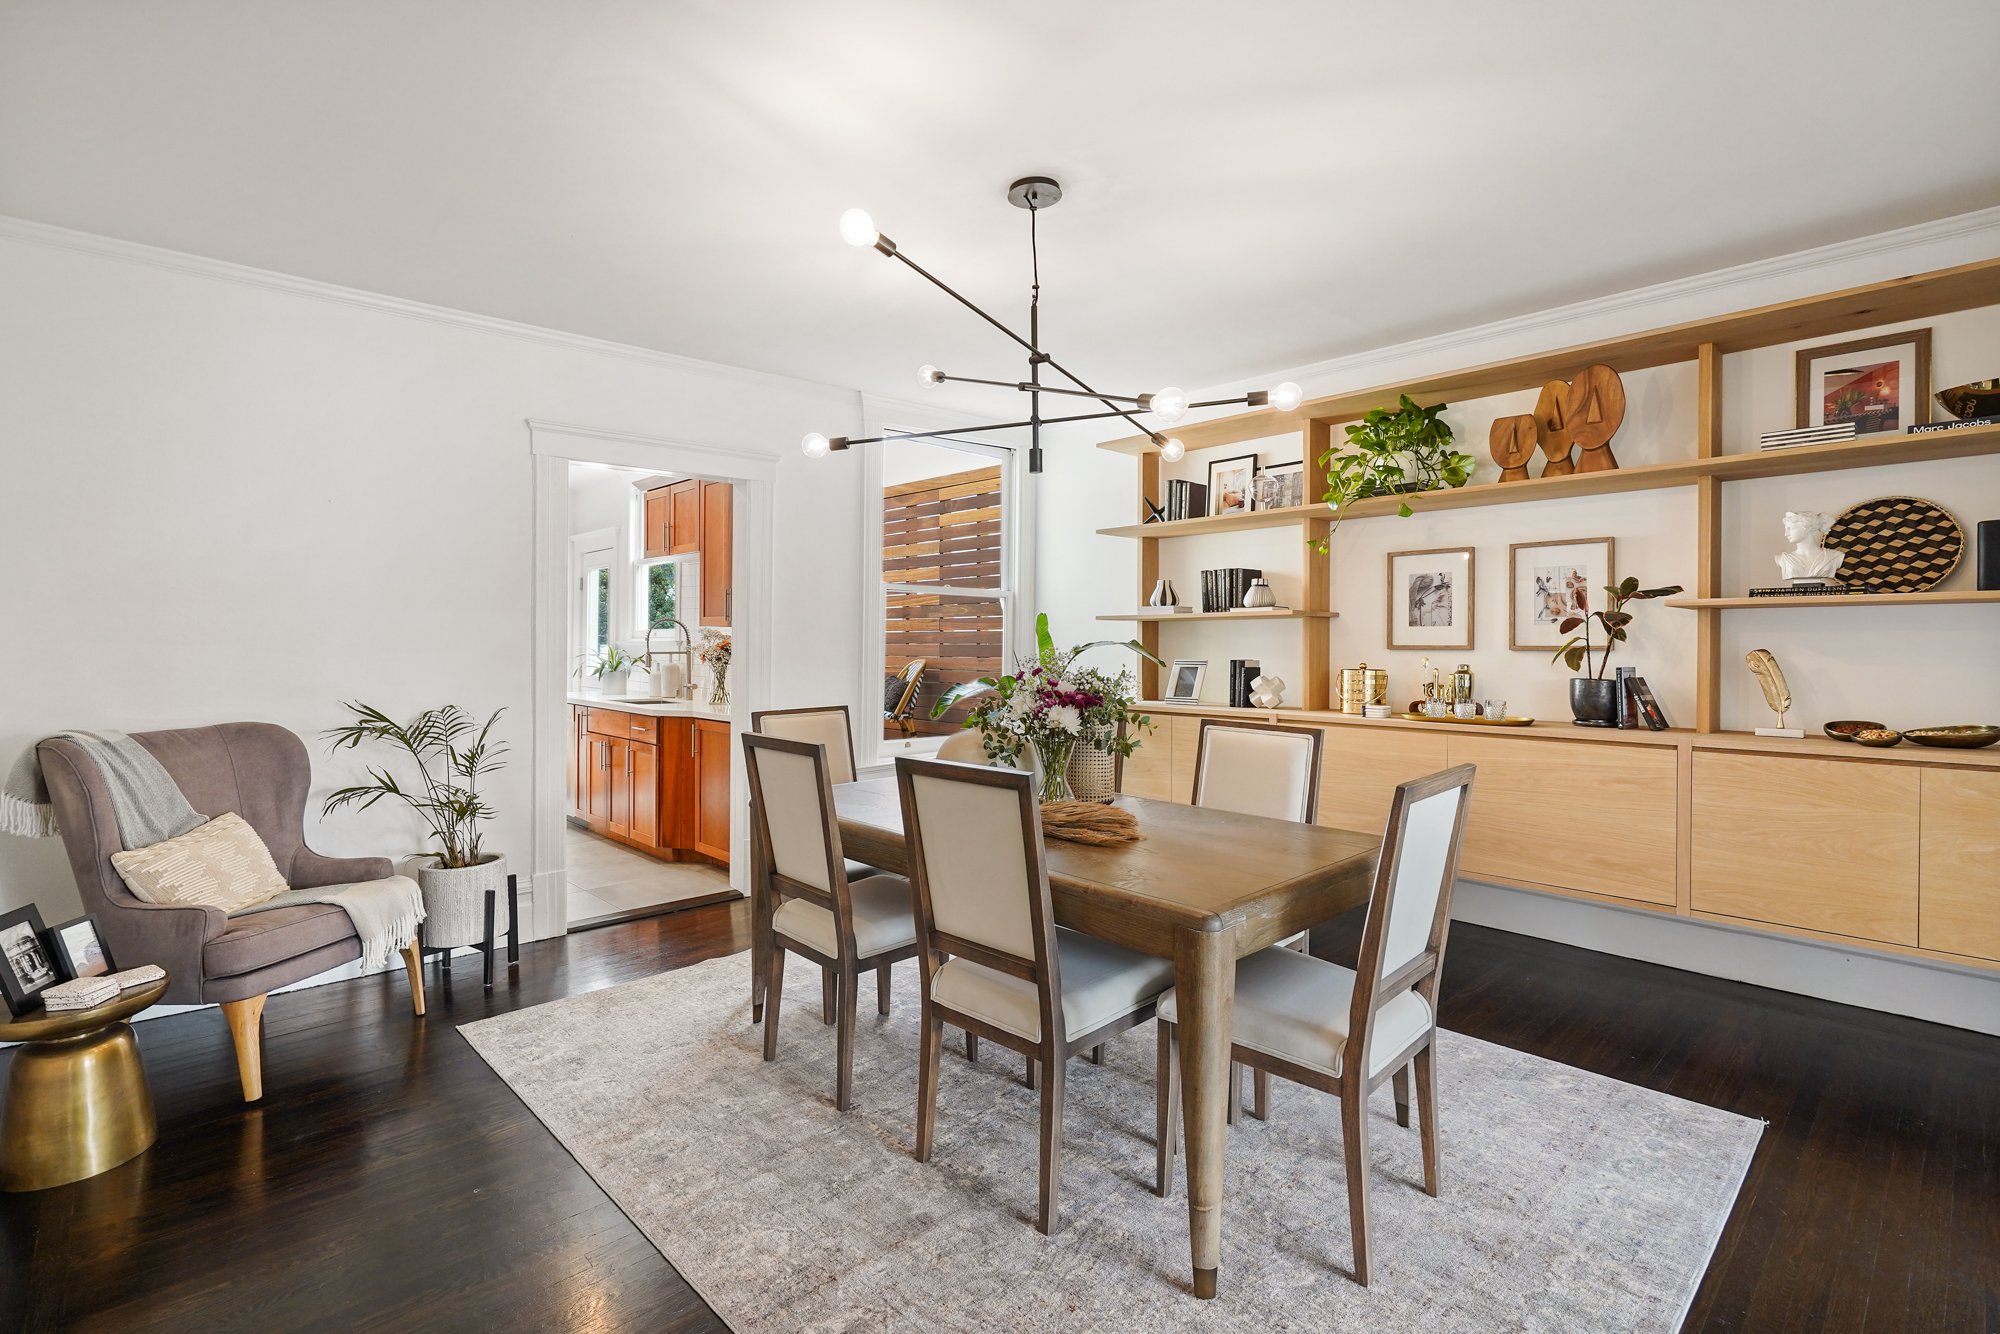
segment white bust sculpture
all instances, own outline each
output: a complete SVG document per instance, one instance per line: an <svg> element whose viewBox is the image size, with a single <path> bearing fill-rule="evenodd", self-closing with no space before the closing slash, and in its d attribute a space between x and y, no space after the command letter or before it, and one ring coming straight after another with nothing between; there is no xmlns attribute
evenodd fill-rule
<svg viewBox="0 0 2000 1334"><path fill-rule="evenodd" d="M1794 544L1792 550L1777 555L1775 559L1783 577L1793 583L1821 583L1834 579L1844 560L1845 552L1825 548L1821 543L1832 522L1826 514L1811 512L1788 512L1784 517L1784 533L1786 540Z"/></svg>

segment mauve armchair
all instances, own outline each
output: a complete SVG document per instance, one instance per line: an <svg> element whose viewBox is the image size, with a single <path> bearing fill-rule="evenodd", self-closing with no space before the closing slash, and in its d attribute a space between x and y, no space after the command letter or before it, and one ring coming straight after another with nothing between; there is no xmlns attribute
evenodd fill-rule
<svg viewBox="0 0 2000 1334"><path fill-rule="evenodd" d="M133 895L109 859L123 847L104 781L80 745L53 737L38 743L39 758L85 908L96 917L103 937L120 964L158 963L172 979L164 1004L220 1003L231 1029L245 1101L261 1098L261 1018L268 993L359 958L362 945L346 912L333 904L307 904L252 914L234 921L214 906L146 903ZM331 858L304 846L304 810L312 773L306 749L299 737L275 724L240 722L207 727L133 734L132 739L159 760L197 812L212 817L235 811L257 831L291 888L302 889L390 878L394 871L387 857ZM404 951L415 1015L426 1012L420 955L414 942Z"/></svg>

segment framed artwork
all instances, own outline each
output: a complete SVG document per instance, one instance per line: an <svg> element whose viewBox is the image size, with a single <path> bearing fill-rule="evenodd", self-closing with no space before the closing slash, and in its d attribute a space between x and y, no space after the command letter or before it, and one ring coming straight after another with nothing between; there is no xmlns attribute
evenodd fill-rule
<svg viewBox="0 0 2000 1334"><path fill-rule="evenodd" d="M45 946L43 923L35 906L29 905L0 915L0 988L10 1013L17 1016L37 1007L39 994L62 980Z"/></svg>
<svg viewBox="0 0 2000 1334"><path fill-rule="evenodd" d="M49 934L49 946L55 962L68 979L88 978L107 974L115 969L108 947L101 940L93 917L86 915L52 928Z"/></svg>
<svg viewBox="0 0 2000 1334"><path fill-rule="evenodd" d="M1268 465L1259 474L1253 487L1254 509L1261 510L1297 507L1306 503L1304 492L1304 460L1298 461Z"/></svg>
<svg viewBox="0 0 2000 1334"><path fill-rule="evenodd" d="M1388 646L1392 649L1473 648L1474 552L1472 548L1449 548L1390 553L1387 558L1388 578Z"/></svg>
<svg viewBox="0 0 2000 1334"><path fill-rule="evenodd" d="M1930 420L1931 329L1923 328L1858 341L1801 349L1796 354L1795 426L1802 428L1854 422L1858 436L1901 432Z"/></svg>
<svg viewBox="0 0 2000 1334"><path fill-rule="evenodd" d="M1173 660L1170 666L1166 696L1169 701L1193 702L1199 700L1207 664L1207 660Z"/></svg>
<svg viewBox="0 0 2000 1334"><path fill-rule="evenodd" d="M1565 618L1599 609L1605 595L1603 589L1613 581L1613 539L1607 537L1543 543L1521 543L1510 546L1510 649L1554 652L1569 638L1556 629Z"/></svg>
<svg viewBox="0 0 2000 1334"><path fill-rule="evenodd" d="M1252 505L1252 485L1256 470L1256 454L1209 461L1207 475L1209 515L1216 516L1248 512Z"/></svg>

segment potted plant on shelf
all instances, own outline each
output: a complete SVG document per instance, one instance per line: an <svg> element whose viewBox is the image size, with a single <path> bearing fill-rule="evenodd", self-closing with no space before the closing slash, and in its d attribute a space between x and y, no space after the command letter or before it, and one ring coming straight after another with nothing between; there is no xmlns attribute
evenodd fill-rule
<svg viewBox="0 0 2000 1334"><path fill-rule="evenodd" d="M1628 628L1635 616L1625 608L1632 602L1663 598L1683 591L1680 585L1641 590L1637 579L1629 577L1617 584L1605 586L1610 606L1595 612L1587 611L1586 595L1579 590L1578 601L1585 614L1568 616L1559 623L1558 632L1571 636L1552 656L1566 663L1571 670L1583 672L1570 681L1570 701L1575 722L1610 726L1618 721L1617 681L1607 675L1609 660L1617 644L1628 641ZM1591 623L1595 620L1604 632L1604 643L1599 649L1591 639Z"/></svg>
<svg viewBox="0 0 2000 1334"><path fill-rule="evenodd" d="M1161 666L1166 664L1137 641L1097 641L1063 651L1055 648L1045 612L1036 618L1037 654L1017 661L1015 672L951 687L934 704L932 718L940 718L961 699L990 692L992 696L971 709L963 726L979 730L986 755L991 761L1019 768L1030 747L1041 762L1041 802L1108 799L1113 793L1116 760L1130 755L1140 744L1140 733L1152 731L1151 719L1137 711L1131 672L1111 673L1075 665L1081 655L1098 647L1126 647Z"/></svg>
<svg viewBox="0 0 2000 1334"><path fill-rule="evenodd" d="M326 798L323 815L350 806L365 810L387 797L402 801L424 821L439 850L420 854L437 862L417 872L426 911L422 939L426 947L453 947L482 941L485 894L505 889L506 867L501 855L484 852L482 824L496 814L480 789L482 780L502 768L507 749L492 733L504 709L497 710L482 725L456 704L428 710L401 724L374 706L345 702L354 720L325 732L333 751L357 748L364 742L384 743L409 757L416 766L418 784L407 789L387 767L367 769L368 781L340 788Z"/></svg>
<svg viewBox="0 0 2000 1334"><path fill-rule="evenodd" d="M1422 407L1403 394L1396 409L1373 408L1359 421L1346 425L1347 446L1345 451L1328 450L1320 460L1327 470L1328 486L1322 500L1333 510L1335 526L1351 502L1374 496L1461 487L1471 479L1474 457L1453 450L1453 429L1440 417L1447 404ZM1406 502L1399 507L1401 517L1413 514Z"/></svg>

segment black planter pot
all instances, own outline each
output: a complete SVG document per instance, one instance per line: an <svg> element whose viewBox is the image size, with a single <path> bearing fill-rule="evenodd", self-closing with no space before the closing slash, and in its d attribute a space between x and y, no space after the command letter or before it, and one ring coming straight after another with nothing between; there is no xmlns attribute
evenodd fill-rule
<svg viewBox="0 0 2000 1334"><path fill-rule="evenodd" d="M1618 702L1617 683L1616 679L1572 678L1570 682L1570 701L1574 720L1579 724L1595 726L1615 726L1618 720Z"/></svg>

